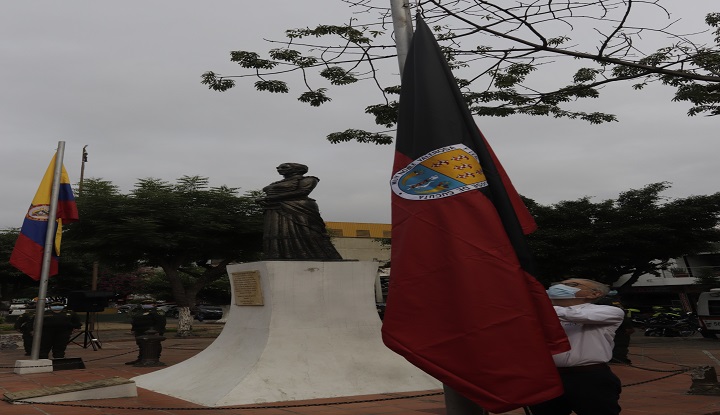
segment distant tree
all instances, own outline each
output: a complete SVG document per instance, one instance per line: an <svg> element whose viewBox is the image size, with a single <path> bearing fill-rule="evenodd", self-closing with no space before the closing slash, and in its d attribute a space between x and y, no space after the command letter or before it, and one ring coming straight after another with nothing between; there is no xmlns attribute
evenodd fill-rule
<svg viewBox="0 0 720 415"><path fill-rule="evenodd" d="M38 295L39 283L18 270L9 263L10 256L18 237L19 232L16 228L0 232L0 299L7 300L16 297L28 297L33 298ZM70 291L89 289L91 281L89 277L91 270L91 261L80 252L65 252L64 245L59 260L58 274L48 279L47 297L66 297Z"/></svg>
<svg viewBox="0 0 720 415"><path fill-rule="evenodd" d="M71 248L91 253L103 264L118 270L136 270L139 266L160 268L169 282L173 298L181 308L178 335L185 336L191 333L190 307L195 305L198 292L206 285L222 277L228 264L235 261L245 261L257 259L261 250L262 228L262 213L250 197L238 195L237 189L225 187L209 188L207 178L183 176L174 184L151 178L140 180L128 195L121 194L112 183L99 179L84 180L82 195L77 198L81 221L68 227L66 240L72 241Z"/></svg>
<svg viewBox="0 0 720 415"><path fill-rule="evenodd" d="M152 287L147 287L146 281L149 279L148 275L157 273L152 268L144 267L140 267L131 271L122 271L113 269L102 264L99 264L100 268L98 277L97 288L100 291L112 292L116 294L118 298L126 298L131 294L152 292L156 298L161 298ZM170 283L165 280L167 286ZM172 297L169 293L167 297ZM163 273L162 278L165 278Z"/></svg>
<svg viewBox="0 0 720 415"><path fill-rule="evenodd" d="M169 301L174 301L172 286L162 270L157 270L153 272L146 272L141 278L137 278L132 285L135 293L152 293L153 297L160 300ZM230 304L230 286L229 279L225 273L217 279L210 282L201 288L196 295L196 299L198 303L221 304ZM181 275L183 285L190 285L193 280L192 275L186 272L191 269L183 269ZM195 275L204 271L199 267L195 267Z"/></svg>
<svg viewBox="0 0 720 415"><path fill-rule="evenodd" d="M696 279L696 284L700 285L704 285L712 288L716 288L720 287L720 269L717 267L710 267L708 268L702 268L693 272L693 275Z"/></svg>
<svg viewBox="0 0 720 415"><path fill-rule="evenodd" d="M232 301L230 297L231 291L231 287L229 277L227 274L205 286L198 294L198 299L202 302L210 304L228 304Z"/></svg>
<svg viewBox="0 0 720 415"><path fill-rule="evenodd" d="M28 288L37 286L34 280L19 271L8 262L18 237L19 229L7 229L0 232L0 300L6 301L19 296L24 297L28 295ZM33 290L37 293L37 287Z"/></svg>
<svg viewBox="0 0 720 415"><path fill-rule="evenodd" d="M438 38L472 112L477 115L503 117L520 114L583 119L591 123L616 122L616 116L608 113L579 111L571 106L573 102L585 98L598 98L603 85L628 81L636 91L654 82L676 89L674 100L692 103L687 115L720 115L720 13L708 13L704 22L710 29L702 31L700 22L696 22L697 32L690 34L674 32L675 22L664 6L668 0L638 1L549 1L543 2L459 0L455 1L421 0L414 4ZM230 52L230 59L246 71L239 74L220 74L210 71L203 74L201 82L217 92L235 87L235 78L251 77L257 90L273 93L289 93L293 73L303 90L297 99L315 107L331 101L328 89L367 81L378 90L381 102L366 107L365 112L386 130L396 124L399 87L393 30L388 0L343 0L356 12L344 23L285 30L285 40L268 40L274 47L265 58L255 51L238 50ZM388 145L393 139L386 131L372 132L351 128L326 137L334 143L353 140ZM535 81L534 72L553 72L553 82ZM649 53L643 53L649 48L666 42L666 46ZM576 72L568 80L561 80L568 69ZM638 25L641 20L649 25Z"/></svg>
<svg viewBox="0 0 720 415"><path fill-rule="evenodd" d="M156 300L169 301L174 301L174 298L171 284L169 280L166 276L163 270L152 268L144 268L144 272L136 277L131 285L132 293L149 294ZM190 285L191 283L190 277L184 277L181 273L182 282L184 286Z"/></svg>
<svg viewBox="0 0 720 415"><path fill-rule="evenodd" d="M660 270L669 268L671 259L712 249L714 243L720 241L720 193L706 196L693 196L673 200L662 197L661 193L671 186L663 181L621 193L617 199L594 202L588 197L572 201L564 201L548 206L542 206L526 198L526 203L536 219L539 229L528 238L537 261L541 278L547 282L560 280L568 276L585 277L602 281L609 284L614 283L622 275L631 274L631 278L622 287L630 286L643 274L658 274Z"/></svg>

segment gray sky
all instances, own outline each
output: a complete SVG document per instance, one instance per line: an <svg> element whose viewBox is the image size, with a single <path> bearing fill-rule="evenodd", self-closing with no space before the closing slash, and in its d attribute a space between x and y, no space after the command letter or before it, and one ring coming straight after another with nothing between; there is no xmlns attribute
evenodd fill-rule
<svg viewBox="0 0 720 415"><path fill-rule="evenodd" d="M325 221L390 222L390 174L394 147L350 143L331 145L325 139L326 134L348 128L380 129L362 112L365 106L376 103L377 95L368 95L363 87L332 92L333 102L317 109L295 100L299 85L289 95L278 96L254 91L250 81L239 81L237 88L224 93L212 92L200 83L200 75L209 69L224 74L239 73L229 61L229 50L269 50L262 38L282 39L283 29L346 21L351 14L343 3L331 0L224 1L185 1L109 2L68 0L64 1L4 2L0 22L0 117L2 196L0 200L0 228L19 227L59 140L66 141L65 165L73 183L79 182L82 146L87 145L89 154L84 176L110 180L127 192L139 178L154 177L173 182L183 175L209 176L212 185L239 187L244 191L258 189L279 178L274 167L283 162L304 162L321 181L312 196L319 202ZM544 204L588 196L613 199L621 191L664 180L674 183L667 196L676 197L716 193L719 149L717 118L686 117L687 103L671 103L672 89L656 88L634 93L628 85L608 88L599 101L585 104L587 110L614 112L621 122L596 126L581 121L528 117L476 119L520 193ZM687 24L703 30L702 17L712 9L710 0L694 0L682 11Z"/></svg>

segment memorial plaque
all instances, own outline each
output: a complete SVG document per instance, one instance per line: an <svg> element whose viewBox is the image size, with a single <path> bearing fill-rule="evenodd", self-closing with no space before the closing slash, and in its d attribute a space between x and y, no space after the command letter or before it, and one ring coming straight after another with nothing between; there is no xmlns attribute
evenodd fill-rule
<svg viewBox="0 0 720 415"><path fill-rule="evenodd" d="M264 305L260 275L259 271L255 270L253 271L235 272L231 274L235 291L235 304L239 306L253 306Z"/></svg>

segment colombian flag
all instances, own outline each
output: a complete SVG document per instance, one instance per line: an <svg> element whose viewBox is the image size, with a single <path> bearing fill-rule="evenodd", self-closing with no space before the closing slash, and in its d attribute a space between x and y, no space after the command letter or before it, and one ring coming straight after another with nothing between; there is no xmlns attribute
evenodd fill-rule
<svg viewBox="0 0 720 415"><path fill-rule="evenodd" d="M21 231L10 258L10 264L35 280L40 280L45 241L48 228L48 220L56 158L56 154L52 159L25 217ZM63 165L60 183L56 221L56 234L50 267L49 277L58 273L58 258L60 250L61 235L63 222L73 222L79 219L78 212L67 172Z"/></svg>
<svg viewBox="0 0 720 415"><path fill-rule="evenodd" d="M569 344L544 288L533 276L533 260L524 236L535 229L535 223L486 140L477 127L433 34L419 17L402 78L395 158L391 182L392 196L392 272L382 331L384 343L416 366L467 398L493 413L500 413L555 398L563 393L562 385L551 355L569 350Z"/></svg>

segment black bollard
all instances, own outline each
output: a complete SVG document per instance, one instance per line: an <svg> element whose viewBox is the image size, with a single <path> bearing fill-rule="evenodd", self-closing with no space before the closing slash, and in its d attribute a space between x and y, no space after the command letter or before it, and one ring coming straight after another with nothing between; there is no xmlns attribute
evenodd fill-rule
<svg viewBox="0 0 720 415"><path fill-rule="evenodd" d="M167 339L153 330L149 330L144 334L137 337L139 348L139 353L140 357L138 362L132 365L137 367L144 366L165 366L165 364L159 361L162 348L161 342Z"/></svg>

